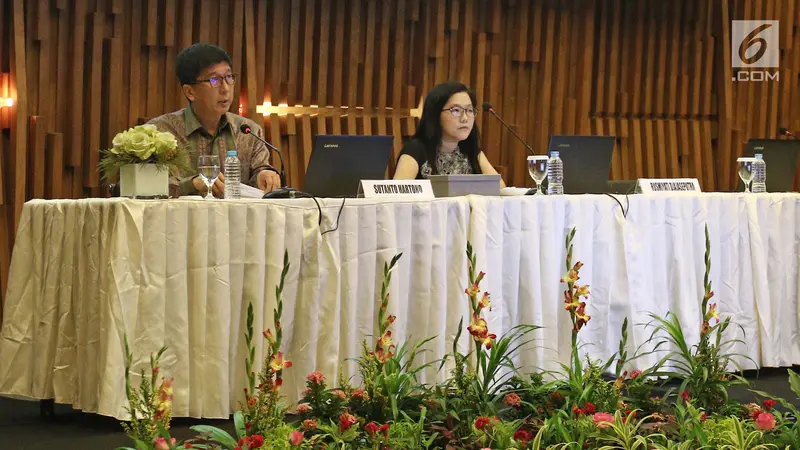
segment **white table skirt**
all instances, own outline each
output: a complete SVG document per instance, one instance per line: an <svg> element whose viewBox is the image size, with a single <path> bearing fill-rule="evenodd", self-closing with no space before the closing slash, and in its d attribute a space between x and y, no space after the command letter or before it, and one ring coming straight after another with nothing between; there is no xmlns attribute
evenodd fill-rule
<svg viewBox="0 0 800 450"><path fill-rule="evenodd" d="M492 293L493 309L487 316L492 331L499 334L518 323L544 324L536 343L518 356L519 366L552 369L569 358L569 320L561 297L565 234L576 225L575 259L585 262L581 281L591 285L590 322L580 336L593 358L605 358L615 351L623 318L631 318L630 349L645 341L650 332L634 325L648 321L647 312L678 312L692 343L697 341L703 267L703 225L708 221L712 244L712 281L721 314L730 314L746 333L746 344L736 348L762 366L782 366L800 363L798 336L798 195L689 194L619 199L628 212L625 220L616 201L606 196L522 197L470 197L423 202L348 200L336 231L320 236L317 207L311 200L272 201L124 200L32 201L25 205L15 244L0 340L0 394L54 399L83 410L125 418L122 335L128 333L138 369L146 366L148 354L165 344L170 347L162 363L163 373L175 377L175 416L227 417L242 399L245 313L249 302L254 304L256 333L272 325L272 311L285 247L292 263L284 293L284 351L295 366L286 372L284 388L289 401L297 400L308 371L321 370L334 379L341 367L346 375L357 375L355 363L346 359L359 357L361 340L373 333L383 264L399 251L404 253L391 285L396 341L436 336L425 356L429 362L447 354L460 317L467 317L465 246L468 237L478 253L478 269L488 272L483 287ZM323 231L334 227L341 200L323 200ZM424 377L428 381L447 376L432 369ZM638 364L653 363L655 356Z"/></svg>
<svg viewBox="0 0 800 450"><path fill-rule="evenodd" d="M341 363L347 374L357 374L355 363L344 360L358 356L362 339L373 332L383 264L399 252L403 252L392 287L395 338L432 336L456 327L462 312L445 304L465 289L459 280L466 278L466 230L468 226L468 201L463 198L422 202L347 200L337 231L320 236L317 206L309 199L285 201L208 201L196 200L144 201L119 200L33 201L25 205L15 244L0 345L0 393L37 398L51 398L89 412L125 418L122 337L126 332L136 359L135 370L146 367L149 354L165 344L170 346L162 362L162 373L175 377L174 416L226 418L244 398L245 319L248 302L254 304L256 335L271 326L284 249L289 251L291 267L284 290L284 351L295 366L286 373L284 387L290 401L298 399L308 372L320 369L335 379ZM323 231L335 226L341 200L320 200L324 211ZM444 339L431 352L430 357L442 357L447 350ZM257 355L263 352L263 340L257 339Z"/></svg>
<svg viewBox="0 0 800 450"><path fill-rule="evenodd" d="M586 263L581 272L581 283L590 284L591 296L587 304L592 319L579 335L584 354L603 361L617 351L623 320L629 318L628 356L649 339L652 329L645 328L650 312L664 316L670 310L678 315L690 344L699 342L705 247L704 226L708 224L711 246L711 281L721 317L731 316L734 324L727 336L744 340L745 345L736 345L731 350L749 356L756 364L744 358L737 359L745 369L760 366L781 367L800 363L798 289L798 264L800 236L800 194L745 195L741 194L673 194L669 195L618 197L627 214L626 219L618 202L609 196L509 197L503 198L471 197L470 240L478 255L478 267L489 268L486 280L495 307L488 321L490 328L501 332L520 322L548 325L537 333L538 345L518 356L518 366L552 369L569 360L571 325L563 303L563 287L559 281L564 272L565 242L567 230L576 225L573 260ZM664 352L636 361L637 366L650 367Z"/></svg>

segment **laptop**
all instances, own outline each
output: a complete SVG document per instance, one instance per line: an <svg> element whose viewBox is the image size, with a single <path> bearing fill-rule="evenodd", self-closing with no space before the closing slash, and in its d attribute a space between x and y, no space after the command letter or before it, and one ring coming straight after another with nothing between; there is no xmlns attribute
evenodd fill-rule
<svg viewBox="0 0 800 450"><path fill-rule="evenodd" d="M360 180L383 180L385 176L392 150L393 142L393 136L358 136L336 135L317 135L314 139L313 149L310 158L302 191L317 197L357 197Z"/></svg>
<svg viewBox="0 0 800 450"><path fill-rule="evenodd" d="M766 184L767 192L793 192L794 178L800 153L800 140L750 139L747 144L744 157L752 157L757 153L761 153L767 166L767 177ZM740 178L737 191L744 191L744 186Z"/></svg>
<svg viewBox="0 0 800 450"><path fill-rule="evenodd" d="M564 176L563 185L565 194L603 194L609 191L608 180L616 137L612 136L551 136L548 151L549 156L553 151L558 151L563 164ZM546 189L546 179L543 187Z"/></svg>

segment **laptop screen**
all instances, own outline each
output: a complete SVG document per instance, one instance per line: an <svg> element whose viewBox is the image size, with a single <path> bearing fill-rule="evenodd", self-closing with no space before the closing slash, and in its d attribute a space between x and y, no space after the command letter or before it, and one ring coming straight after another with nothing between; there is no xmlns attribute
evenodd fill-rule
<svg viewBox="0 0 800 450"><path fill-rule="evenodd" d="M317 135L315 139L302 190L317 197L356 197L361 179L380 180L384 179L392 149L393 136L357 136L335 135Z"/></svg>
<svg viewBox="0 0 800 450"><path fill-rule="evenodd" d="M599 194L608 192L608 181L613 150L616 139L614 136L551 136L548 155L557 150L563 163L563 185L565 194Z"/></svg>

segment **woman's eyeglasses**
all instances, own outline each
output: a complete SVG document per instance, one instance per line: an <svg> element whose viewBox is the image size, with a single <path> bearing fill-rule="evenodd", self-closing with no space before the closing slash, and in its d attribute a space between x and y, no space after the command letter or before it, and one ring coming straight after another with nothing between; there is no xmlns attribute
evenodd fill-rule
<svg viewBox="0 0 800 450"><path fill-rule="evenodd" d="M465 114L469 118L473 118L477 115L477 110L471 107L465 108L458 106L454 106L443 110L449 112L452 116L456 117L460 117Z"/></svg>
<svg viewBox="0 0 800 450"><path fill-rule="evenodd" d="M214 76L210 78L206 79L196 80L194 84L202 83L204 82L208 82L212 88L216 88L221 86L224 79L228 86L233 86L236 80L237 76L234 74L229 74L224 76Z"/></svg>

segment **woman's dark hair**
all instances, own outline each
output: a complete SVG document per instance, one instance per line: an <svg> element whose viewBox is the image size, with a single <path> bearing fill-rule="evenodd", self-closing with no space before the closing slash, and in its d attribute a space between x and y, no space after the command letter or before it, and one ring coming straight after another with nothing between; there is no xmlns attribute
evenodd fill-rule
<svg viewBox="0 0 800 450"><path fill-rule="evenodd" d="M429 91L424 103L422 115L414 137L424 144L428 163L431 168L433 174L438 174L437 156L442 138L441 112L450 98L457 93L466 92L470 98L473 107L477 108L477 100L475 94L462 83L456 82L445 82L436 86ZM473 173L477 174L481 173L477 157L480 153L480 136L477 124L474 124L469 136L458 144L458 150L468 158Z"/></svg>
<svg viewBox="0 0 800 450"><path fill-rule="evenodd" d="M193 84L204 70L213 65L224 62L232 67L232 62L229 56L222 48L209 44L198 43L185 48L177 55L176 62L176 71L178 79L182 85Z"/></svg>

